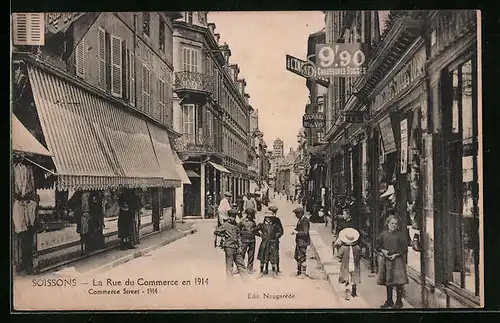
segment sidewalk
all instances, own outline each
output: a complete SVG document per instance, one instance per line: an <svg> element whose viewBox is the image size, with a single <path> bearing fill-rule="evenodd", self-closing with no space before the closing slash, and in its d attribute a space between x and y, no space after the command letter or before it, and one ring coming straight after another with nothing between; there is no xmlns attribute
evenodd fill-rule
<svg viewBox="0 0 500 323"><path fill-rule="evenodd" d="M120 250L116 244L107 249L101 250L84 258L73 261L43 273L37 275L17 276L15 278L23 279L25 277L29 278L38 277L49 275L68 275L72 276L91 275L103 272L125 263L131 260L145 255L170 243L191 234L193 234L198 231L191 223L177 223L176 228L159 232L154 232L143 237L139 245L136 246L136 249Z"/></svg>
<svg viewBox="0 0 500 323"><path fill-rule="evenodd" d="M371 274L369 268L363 259L361 262L361 282L356 289L359 296L348 301L344 299L345 290L345 286L338 282L340 267L340 260L333 254L332 250L333 236L329 227L325 227L324 223L312 223L310 232L311 238L311 246L315 251L332 287L340 297L342 306L346 308L366 308L379 309L386 299L385 288L376 283L376 274ZM413 308L404 298L403 300L404 308L408 309Z"/></svg>

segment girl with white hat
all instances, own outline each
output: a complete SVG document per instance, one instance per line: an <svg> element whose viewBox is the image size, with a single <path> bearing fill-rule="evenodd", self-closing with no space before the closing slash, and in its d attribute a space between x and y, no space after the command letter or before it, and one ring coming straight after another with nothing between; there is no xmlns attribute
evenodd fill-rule
<svg viewBox="0 0 500 323"><path fill-rule="evenodd" d="M350 296L357 297L357 284L361 283L360 265L361 251L358 242L360 234L356 229L350 228L346 228L339 232L339 239L341 243L339 250L339 256L341 260L341 264L339 276L339 283L345 284L346 287L345 292L345 299L349 301ZM352 285L352 290L350 289L350 285Z"/></svg>

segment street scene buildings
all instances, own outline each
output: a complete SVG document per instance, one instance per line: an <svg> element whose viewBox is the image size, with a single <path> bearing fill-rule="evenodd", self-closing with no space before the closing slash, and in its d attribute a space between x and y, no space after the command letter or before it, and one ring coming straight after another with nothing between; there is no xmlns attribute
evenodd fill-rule
<svg viewBox="0 0 500 323"><path fill-rule="evenodd" d="M13 15L11 80L12 178L11 265L14 283L14 300L20 309L88 309L124 309L125 295L104 303L104 294L116 293L95 282L111 278L117 282L136 281L137 309L195 308L226 309L253 308L472 308L484 305L482 237L481 151L478 44L478 13L472 10L388 11L369 10L291 13L195 12L99 12L21 13ZM265 17L275 17L275 28L302 19L316 22L285 44L275 41L283 64L277 72L271 58L246 53L242 43L267 41L257 37L257 20ZM79 304L56 304L42 298L49 280L68 284L73 277L77 282ZM254 267L240 247L244 240L256 258ZM245 34L233 25L240 20L254 27ZM60 291L56 298L70 297L70 288ZM170 287L184 284L184 279L194 285L190 288ZM268 30L274 40L285 36ZM232 292L220 296L221 288L230 288ZM267 290L275 303L265 302Z"/></svg>

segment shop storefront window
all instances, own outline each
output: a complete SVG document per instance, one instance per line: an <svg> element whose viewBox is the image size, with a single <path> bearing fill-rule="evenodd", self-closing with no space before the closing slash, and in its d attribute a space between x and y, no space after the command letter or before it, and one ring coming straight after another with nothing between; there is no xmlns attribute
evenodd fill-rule
<svg viewBox="0 0 500 323"><path fill-rule="evenodd" d="M475 112L477 108L473 99L477 95L475 84L476 80L474 61L470 60L450 72L452 88L452 122L448 145L449 145L450 177L450 216L452 220L453 236L451 249L455 251L452 254L451 282L458 287L466 290L476 295L479 293L478 278L479 242L479 211L477 207L478 194L477 185L477 175L478 171L477 160L477 137Z"/></svg>

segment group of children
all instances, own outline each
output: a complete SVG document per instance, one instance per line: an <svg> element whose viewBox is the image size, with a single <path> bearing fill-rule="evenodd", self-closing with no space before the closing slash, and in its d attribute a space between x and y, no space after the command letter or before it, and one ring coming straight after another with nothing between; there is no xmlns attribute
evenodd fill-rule
<svg viewBox="0 0 500 323"><path fill-rule="evenodd" d="M386 221L386 228L376 239L376 250L378 254L378 271L377 284L385 286L387 294L385 303L379 307L386 308L399 309L403 307L403 286L408 283L406 265L407 243L404 236L399 229L399 221L396 216L390 215ZM345 284L345 299L348 300L352 297L357 297L357 286L361 281L361 272L360 268L361 250L358 243L360 235L358 231L351 227L346 227L340 231L338 237L333 244L333 252L337 251L337 256L341 259L341 264L339 276L339 283ZM395 288L397 297L396 302L393 301L393 291Z"/></svg>
<svg viewBox="0 0 500 323"><path fill-rule="evenodd" d="M277 216L278 207L270 206L261 224L255 223L255 211L252 207L245 210L246 217L237 223L236 219L237 211L232 209L228 213L228 219L217 228L214 233L224 239L222 246L225 252L226 272L228 276L233 276L233 264L235 264L238 272L242 277L246 277L247 273L253 273L256 240L256 236L260 237L261 241L258 251L257 257L260 262L260 277L269 274L268 266L271 262L271 270L270 274L274 277L280 273L279 260L279 241L284 232L282 222ZM376 249L379 254L379 267L377 283L386 286L387 299L381 308L402 308L403 285L408 283L405 260L407 249L406 242L398 230L398 220L394 215L387 218L386 229L376 238ZM333 253L339 257L341 262L339 277L339 283L345 284L345 299L350 301L350 297L357 297L357 286L361 281L361 271L360 267L361 251L359 244L360 232L348 225L340 231L337 238L333 243ZM294 257L297 263L297 272L292 276L306 277L306 254L310 241L310 222L302 207L298 207L293 211L298 220L296 227L292 233L295 237L296 243ZM397 294L397 301L393 302L393 290L395 286ZM247 256L248 261L246 267L244 260Z"/></svg>
<svg viewBox="0 0 500 323"><path fill-rule="evenodd" d="M237 272L245 279L248 273L254 273L254 263L256 240L256 235L262 239L258 249L257 258L260 263L260 278L268 274L274 278L281 273L280 266L279 247L280 239L284 233L283 225L277 215L278 208L275 206L270 206L266 215L261 223L257 224L255 220L255 209L251 208L245 210L246 217L240 221L237 221L237 211L233 209L228 211L228 218L221 225L217 227L214 233L218 236L223 238L222 247L225 252L225 258L226 272L227 276L233 276L233 265L236 265ZM306 250L310 242L309 231L309 221L302 208L299 207L293 210L298 220L297 225L292 234L296 236L295 260L297 261L297 272L292 275L302 278L306 276ZM246 267L243 259L248 258ZM271 265L271 270L269 270L269 262Z"/></svg>

